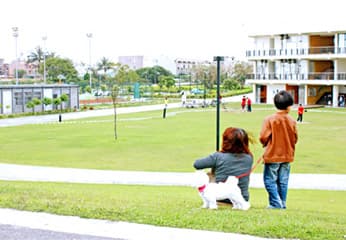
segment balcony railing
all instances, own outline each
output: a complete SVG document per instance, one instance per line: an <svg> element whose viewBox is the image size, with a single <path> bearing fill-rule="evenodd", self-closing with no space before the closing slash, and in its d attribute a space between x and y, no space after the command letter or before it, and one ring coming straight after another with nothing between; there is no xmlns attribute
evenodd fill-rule
<svg viewBox="0 0 346 240"><path fill-rule="evenodd" d="M346 47L341 47L337 48L333 47L312 47L310 48L299 48L281 49L277 49L255 50L250 50L246 51L246 57L264 57L283 56L304 56L312 54L346 54Z"/></svg>
<svg viewBox="0 0 346 240"><path fill-rule="evenodd" d="M273 73L265 74L250 74L246 75L247 79L260 80L335 80L334 77L334 73L332 72L311 72L309 73L304 73L298 74L294 73L280 74ZM346 72L341 72L337 74L337 80L346 80Z"/></svg>

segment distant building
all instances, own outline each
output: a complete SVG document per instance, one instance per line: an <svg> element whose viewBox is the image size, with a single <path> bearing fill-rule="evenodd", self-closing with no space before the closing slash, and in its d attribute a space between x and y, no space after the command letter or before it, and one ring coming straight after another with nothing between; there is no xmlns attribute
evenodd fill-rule
<svg viewBox="0 0 346 240"><path fill-rule="evenodd" d="M60 84L58 85L0 85L0 114L8 114L28 112L32 112L33 110L26 107L27 103L31 101L33 98L37 98L41 100L46 97L52 99L60 97L62 94L66 94L69 99L66 103L62 103L59 107L59 109L79 109L79 85L74 85ZM57 107L53 105L44 106L44 103L34 107L35 112L40 112L48 110L52 110Z"/></svg>
<svg viewBox="0 0 346 240"><path fill-rule="evenodd" d="M17 64L16 61L12 61L9 65L8 72L8 76L12 78L15 78L15 74L16 66L18 71L20 70L24 70L24 76L22 77L37 78L38 76L42 76L38 73L38 65L34 63L27 63L27 62L23 60L19 60Z"/></svg>
<svg viewBox="0 0 346 240"><path fill-rule="evenodd" d="M157 65L162 67L172 72L172 74L175 74L175 67L174 60L166 56L161 55L159 56L154 57L144 56L119 56L118 58L118 62L123 65L128 65L130 69L135 70L146 67L152 67Z"/></svg>
<svg viewBox="0 0 346 240"><path fill-rule="evenodd" d="M258 103L273 103L273 98L276 93L281 90L287 90L292 94L295 104L329 104L334 106L338 106L338 97L346 95L346 30L340 31L331 31L290 33L260 34L248 36L253 39L253 48L246 52L247 59L253 63L254 69L254 73L248 76L246 82L253 86L253 99Z"/></svg>
<svg viewBox="0 0 346 240"><path fill-rule="evenodd" d="M177 75L186 74L191 74L191 72L194 66L200 65L204 65L208 66L212 64L213 64L213 62L205 60L201 60L177 58L176 60L175 58L176 69L176 73Z"/></svg>
<svg viewBox="0 0 346 240"><path fill-rule="evenodd" d="M143 68L144 64L144 56L119 56L118 60L120 64L124 65L128 65L130 69L135 70L142 68Z"/></svg>
<svg viewBox="0 0 346 240"><path fill-rule="evenodd" d="M9 74L9 65L4 62L4 59L0 59L0 78L7 78Z"/></svg>

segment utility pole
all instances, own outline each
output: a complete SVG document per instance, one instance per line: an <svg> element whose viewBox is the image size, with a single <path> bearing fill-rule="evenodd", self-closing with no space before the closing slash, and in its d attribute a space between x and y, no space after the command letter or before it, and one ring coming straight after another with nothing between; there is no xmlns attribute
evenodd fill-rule
<svg viewBox="0 0 346 240"><path fill-rule="evenodd" d="M217 101L216 112L216 151L219 151L220 149L220 143L219 145L220 138L219 134L220 130L220 62L224 60L224 57L220 56L216 56L215 58L214 56L214 61L218 62L217 63L217 98L216 103Z"/></svg>

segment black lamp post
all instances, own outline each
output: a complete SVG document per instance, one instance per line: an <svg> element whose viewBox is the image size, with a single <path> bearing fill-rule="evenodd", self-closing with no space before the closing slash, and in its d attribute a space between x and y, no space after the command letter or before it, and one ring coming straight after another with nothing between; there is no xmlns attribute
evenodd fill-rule
<svg viewBox="0 0 346 240"><path fill-rule="evenodd" d="M204 101L203 104L205 108L206 106L206 81L207 75L205 71L204 74L204 82L203 80L204 85L204 89L203 96Z"/></svg>
<svg viewBox="0 0 346 240"><path fill-rule="evenodd" d="M217 101L216 112L216 151L219 151L219 141L220 135L219 137L220 121L220 62L224 60L224 57L220 56L216 56L215 58L214 56L214 61L218 62L217 63L217 96L216 103Z"/></svg>

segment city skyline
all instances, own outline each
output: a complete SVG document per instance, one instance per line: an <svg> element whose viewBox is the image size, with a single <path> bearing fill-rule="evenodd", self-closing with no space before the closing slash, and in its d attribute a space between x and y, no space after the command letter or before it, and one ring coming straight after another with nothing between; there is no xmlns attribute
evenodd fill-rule
<svg viewBox="0 0 346 240"><path fill-rule="evenodd" d="M211 60L216 55L244 58L247 47L248 35L253 32L266 32L295 31L316 29L321 30L346 29L346 25L343 21L343 0L328 0L329 8L325 7L325 1L318 0L313 3L296 0L286 2L286 7L274 0L257 1L253 0L246 0L235 3L225 0L173 0L160 1L150 0L132 0L122 1L100 0L87 0L83 2L63 0L57 1L34 0L30 1L20 0L11 0L3 3L3 12L0 16L0 57L9 63L15 60L17 51L17 57L25 58L38 46L46 46L46 50L70 59L77 63L94 64L104 57L116 62L118 56L129 56L133 55L150 56L158 56L162 55L174 58L202 58ZM17 48L13 34L13 27L18 27Z"/></svg>

